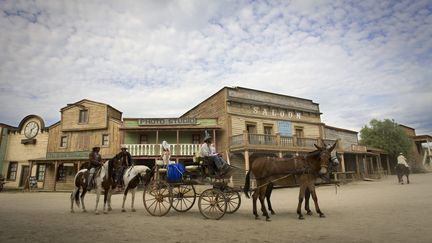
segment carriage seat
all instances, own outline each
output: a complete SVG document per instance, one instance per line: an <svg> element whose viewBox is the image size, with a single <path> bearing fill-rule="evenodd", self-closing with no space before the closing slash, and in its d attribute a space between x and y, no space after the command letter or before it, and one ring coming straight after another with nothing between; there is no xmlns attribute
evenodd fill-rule
<svg viewBox="0 0 432 243"><path fill-rule="evenodd" d="M199 171L201 169L203 162L203 158L199 156L199 152L195 153L193 160L194 163L190 165L185 166L185 170L189 172Z"/></svg>
<svg viewBox="0 0 432 243"><path fill-rule="evenodd" d="M163 160L156 160L155 163L158 168L159 173L165 173L167 172L167 168L165 167L164 166Z"/></svg>

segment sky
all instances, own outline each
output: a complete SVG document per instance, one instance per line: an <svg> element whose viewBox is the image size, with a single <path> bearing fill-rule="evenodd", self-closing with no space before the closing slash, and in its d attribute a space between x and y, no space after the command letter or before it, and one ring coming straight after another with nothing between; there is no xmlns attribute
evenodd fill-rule
<svg viewBox="0 0 432 243"><path fill-rule="evenodd" d="M222 0L144 1L59 1L55 0L33 1L0 1L0 123L17 126L24 117L33 113L43 118L47 126L60 120L60 109L84 98L108 104L123 112L123 117L135 118L178 117L224 87L241 87L308 99L320 105L322 123L359 132L372 119L392 119L396 122L416 129L418 135L432 133L432 1L324 1L270 1L226 1Z"/></svg>

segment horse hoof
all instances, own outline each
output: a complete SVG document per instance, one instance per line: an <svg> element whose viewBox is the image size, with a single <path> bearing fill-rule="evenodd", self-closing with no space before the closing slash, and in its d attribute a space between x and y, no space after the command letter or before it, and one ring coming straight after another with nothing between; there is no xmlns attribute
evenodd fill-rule
<svg viewBox="0 0 432 243"><path fill-rule="evenodd" d="M300 220L304 220L304 218L301 214L298 218Z"/></svg>
<svg viewBox="0 0 432 243"><path fill-rule="evenodd" d="M270 218L266 218L266 222L271 222L271 219Z"/></svg>
<svg viewBox="0 0 432 243"><path fill-rule="evenodd" d="M255 220L260 220L260 218L261 217L257 216L256 215Z"/></svg>
<svg viewBox="0 0 432 243"><path fill-rule="evenodd" d="M312 215L314 214L310 211L306 213L308 214L307 215L311 216Z"/></svg>
<svg viewBox="0 0 432 243"><path fill-rule="evenodd" d="M84 209L83 212L84 213L86 213L88 211Z"/></svg>
<svg viewBox="0 0 432 243"><path fill-rule="evenodd" d="M130 211L135 212L136 212L136 209L133 209Z"/></svg>
<svg viewBox="0 0 432 243"><path fill-rule="evenodd" d="M321 218L325 218L326 216L324 214L320 214L319 218L320 217Z"/></svg>
<svg viewBox="0 0 432 243"><path fill-rule="evenodd" d="M95 215L99 215L99 212L95 212Z"/></svg>
<svg viewBox="0 0 432 243"><path fill-rule="evenodd" d="M70 213L75 213L74 210L71 210Z"/></svg>
<svg viewBox="0 0 432 243"><path fill-rule="evenodd" d="M270 212L272 213L270 214L275 215L275 212L273 211Z"/></svg>
<svg viewBox="0 0 432 243"><path fill-rule="evenodd" d="M122 209L121 212L126 212L126 210L124 209Z"/></svg>

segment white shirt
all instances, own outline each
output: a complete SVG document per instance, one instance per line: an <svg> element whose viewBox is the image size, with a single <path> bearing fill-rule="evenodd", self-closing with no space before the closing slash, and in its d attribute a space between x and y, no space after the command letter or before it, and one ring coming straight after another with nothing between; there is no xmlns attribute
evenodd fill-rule
<svg viewBox="0 0 432 243"><path fill-rule="evenodd" d="M402 164L406 166L406 167L410 167L409 166L407 163L406 159L403 155L399 155L397 158L398 164Z"/></svg>
<svg viewBox="0 0 432 243"><path fill-rule="evenodd" d="M211 149L207 143L203 143L201 146L200 151L200 156L202 157L211 156L212 154Z"/></svg>

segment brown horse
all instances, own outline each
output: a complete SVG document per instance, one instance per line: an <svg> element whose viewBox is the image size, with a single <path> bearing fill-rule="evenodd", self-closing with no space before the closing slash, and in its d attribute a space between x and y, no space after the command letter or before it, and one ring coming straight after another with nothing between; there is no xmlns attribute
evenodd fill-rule
<svg viewBox="0 0 432 243"><path fill-rule="evenodd" d="M271 220L265 207L264 202L268 185L274 181L284 177L298 175L298 180L300 187L298 208L297 209L297 214L299 215L299 219L304 219L304 218L301 212L301 207L305 194L306 188L308 188L315 203L315 207L317 212L321 217L325 217L318 205L315 189L315 180L319 174L326 174L329 163L331 152L335 147L337 143L330 147L320 147L316 145L317 150L309 153L305 156L297 156L289 159L269 158L259 158L253 161L251 167L246 176L244 191L247 197L249 197L250 183L250 175L251 171L257 181L257 187L253 193L253 213L256 219L259 219L257 212L256 200L259 198L261 205L261 210L267 221Z"/></svg>
<svg viewBox="0 0 432 243"><path fill-rule="evenodd" d="M112 210L111 205L111 190L115 188L116 184L113 179L114 170L116 170L120 167L121 163L120 159L117 155L115 157L103 163L100 169L96 170L94 176L96 193L96 197L95 214L99 214L98 207L99 200L100 196L102 190L104 190L104 203L103 212L106 213ZM87 188L88 169L82 169L76 174L74 182L75 186L72 192L70 197L71 203L71 212L74 213L74 200L78 207L82 205L83 212L86 212L86 210L84 202L84 198L89 188ZM80 189L82 189L82 192L80 196Z"/></svg>
<svg viewBox="0 0 432 243"><path fill-rule="evenodd" d="M331 157L328 169L327 175L323 176L320 176L323 181L330 182L331 174L336 171L339 166L340 163L335 150L333 150L331 154ZM272 207L271 200L270 201L272 190L273 192L274 185L273 183L269 183L266 190L266 196L265 196L267 203L268 209L271 213L273 216L275 213ZM304 208L306 211L307 215L311 215L313 214L309 206L309 202L311 194L308 187L307 189L306 187L305 194L305 204ZM330 148L332 146L330 145L325 145Z"/></svg>

